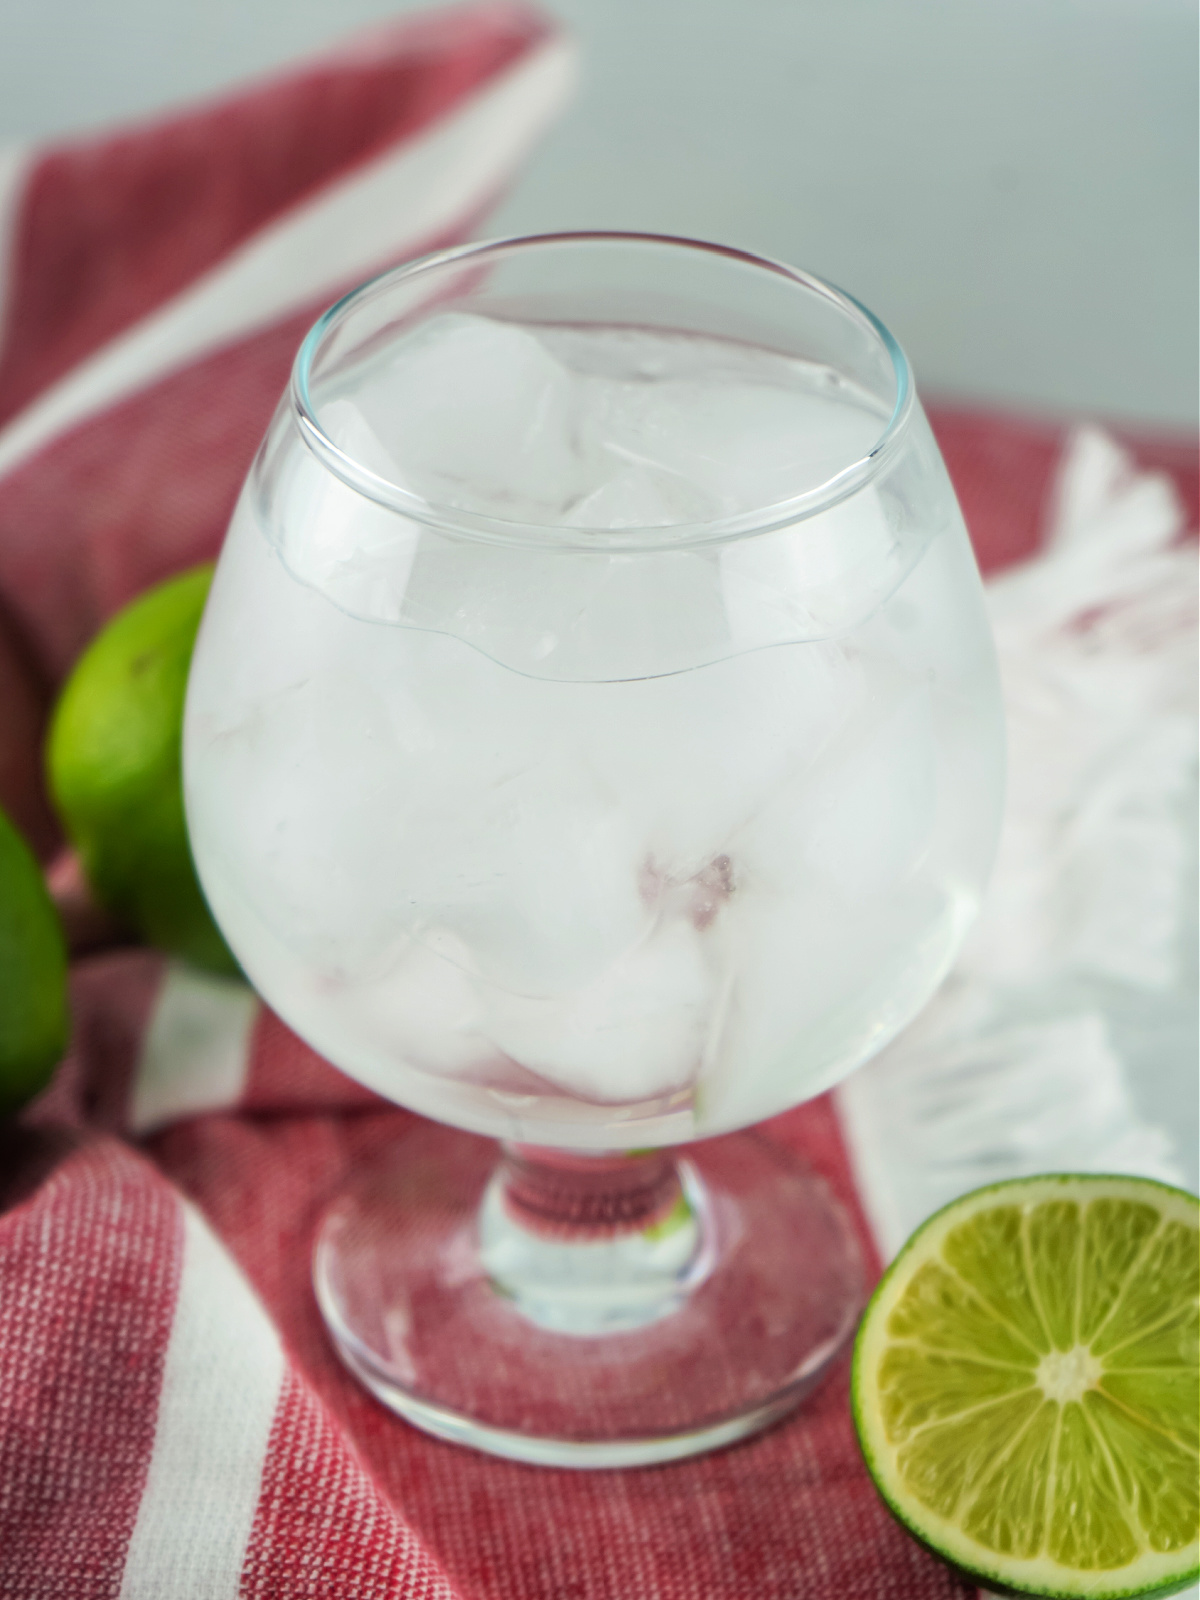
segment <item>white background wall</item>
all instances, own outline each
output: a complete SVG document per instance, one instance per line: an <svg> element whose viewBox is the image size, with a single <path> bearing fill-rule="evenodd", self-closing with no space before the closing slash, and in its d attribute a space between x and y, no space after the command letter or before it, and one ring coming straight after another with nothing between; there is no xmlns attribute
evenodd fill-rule
<svg viewBox="0 0 1200 1600"><path fill-rule="evenodd" d="M585 74L577 102L492 222L489 233L576 226L637 227L702 235L776 254L833 279L873 306L908 348L924 392L1016 406L1187 426L1197 419L1197 11L1194 0L546 0L581 39ZM351 27L415 6L379 0L0 0L0 141L39 138L101 124L217 88L313 48Z"/></svg>

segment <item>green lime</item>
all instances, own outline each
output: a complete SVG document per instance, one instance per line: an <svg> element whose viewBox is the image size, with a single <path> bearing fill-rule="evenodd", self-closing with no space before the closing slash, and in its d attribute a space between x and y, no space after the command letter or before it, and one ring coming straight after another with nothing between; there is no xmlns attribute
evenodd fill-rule
<svg viewBox="0 0 1200 1600"><path fill-rule="evenodd" d="M52 796L97 900L148 943L208 968L233 972L238 969L207 909L197 878L188 841L182 792L181 747L183 708L191 656L213 570L205 564L147 591L113 618L79 659L56 705L48 740L48 772Z"/></svg>
<svg viewBox="0 0 1200 1600"><path fill-rule="evenodd" d="M857 1336L851 1385L855 1423L869 1470L890 1509L920 1541L989 1588L1040 1596L1130 1597L1173 1593L1196 1580L1200 1542L1197 1343L1200 1285L1200 1205L1192 1195L1148 1180L1127 1177L1053 1176L1017 1180L982 1189L943 1208L914 1234L878 1286Z"/></svg>
<svg viewBox="0 0 1200 1600"><path fill-rule="evenodd" d="M44 1087L66 1048L69 1030L66 983L67 957L64 936L39 865L19 832L0 810L0 1114L13 1111Z"/></svg>

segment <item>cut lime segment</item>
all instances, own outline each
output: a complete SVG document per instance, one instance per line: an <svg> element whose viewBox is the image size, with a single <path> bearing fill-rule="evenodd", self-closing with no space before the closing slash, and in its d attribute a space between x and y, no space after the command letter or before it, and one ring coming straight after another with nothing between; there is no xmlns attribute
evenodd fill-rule
<svg viewBox="0 0 1200 1600"><path fill-rule="evenodd" d="M918 1229L886 1274L866 1311L856 1343L852 1384L855 1423L869 1470L894 1515L924 1544L988 1587L1029 1595L1117 1599L1174 1593L1196 1580L1200 1563L1198 1326L1200 1322L1200 1202L1183 1191L1136 1177L1063 1176L1023 1179L982 1189L951 1204Z"/></svg>

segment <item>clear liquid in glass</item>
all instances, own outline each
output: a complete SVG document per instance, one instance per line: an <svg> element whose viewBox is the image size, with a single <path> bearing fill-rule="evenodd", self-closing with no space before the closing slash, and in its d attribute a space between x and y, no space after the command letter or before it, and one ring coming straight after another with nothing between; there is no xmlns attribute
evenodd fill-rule
<svg viewBox="0 0 1200 1600"><path fill-rule="evenodd" d="M236 512L192 672L186 766L189 823L207 897L249 976L269 1002L313 1046L386 1097L470 1131L522 1142L613 1150L691 1140L756 1123L835 1083L909 1021L942 978L974 913L994 845L1002 759L991 649L962 522L935 531L916 562L890 578L888 528L872 488L799 525L787 539L730 541L671 557L669 605L656 593L639 616L638 555L540 561L536 595L523 592L508 550L481 544L468 587L459 553L337 484L303 500L293 519L265 526L251 485ZM322 418L355 459L432 500L586 544L588 529L693 526L790 498L869 452L887 420L871 398L823 368L736 343L617 328L538 328L452 313L423 322Z"/></svg>

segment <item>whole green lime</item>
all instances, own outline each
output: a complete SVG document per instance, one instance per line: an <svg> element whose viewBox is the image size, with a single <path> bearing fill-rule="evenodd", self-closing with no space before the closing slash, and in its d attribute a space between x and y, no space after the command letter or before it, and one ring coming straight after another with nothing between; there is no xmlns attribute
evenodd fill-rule
<svg viewBox="0 0 1200 1600"><path fill-rule="evenodd" d="M0 810L0 1115L14 1110L43 1088L66 1048L69 1026L66 986L67 958L64 936L41 871L29 847L4 813Z"/></svg>
<svg viewBox="0 0 1200 1600"><path fill-rule="evenodd" d="M238 971L203 899L189 845L182 794L181 751L183 710L190 659L214 569L206 563L149 590L113 617L80 658L64 687L52 718L47 754L50 791L95 897L119 920L149 944L214 971Z"/></svg>

